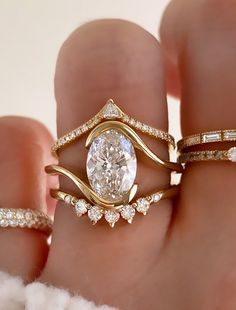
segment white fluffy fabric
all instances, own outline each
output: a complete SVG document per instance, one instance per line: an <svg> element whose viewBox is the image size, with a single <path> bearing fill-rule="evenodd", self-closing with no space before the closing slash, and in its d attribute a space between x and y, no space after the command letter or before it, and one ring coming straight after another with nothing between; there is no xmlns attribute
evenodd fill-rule
<svg viewBox="0 0 236 310"><path fill-rule="evenodd" d="M101 306L97 306L92 302L85 299L80 296L72 296L65 290L47 286L41 283L35 282L24 286L22 279L10 275L4 272L0 272L0 310L118 310L116 309L105 305Z"/></svg>

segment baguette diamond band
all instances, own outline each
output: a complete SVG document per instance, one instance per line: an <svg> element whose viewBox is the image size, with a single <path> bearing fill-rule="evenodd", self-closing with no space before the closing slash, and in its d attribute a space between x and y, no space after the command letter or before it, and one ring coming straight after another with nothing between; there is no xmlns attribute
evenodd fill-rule
<svg viewBox="0 0 236 310"><path fill-rule="evenodd" d="M188 136L182 139L177 143L178 151L181 152L185 149L190 147L193 146L210 143L221 142L232 142L236 141L236 129L231 129L229 130L221 130L206 132L198 134Z"/></svg>

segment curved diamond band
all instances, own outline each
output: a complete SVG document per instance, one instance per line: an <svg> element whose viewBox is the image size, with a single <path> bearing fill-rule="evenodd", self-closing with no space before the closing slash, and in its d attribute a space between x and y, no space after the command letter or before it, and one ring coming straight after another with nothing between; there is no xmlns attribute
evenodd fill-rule
<svg viewBox="0 0 236 310"><path fill-rule="evenodd" d="M155 138L160 139L166 142L175 149L175 141L173 137L166 132L142 123L127 115L116 105L112 99L109 99L104 107L92 118L88 121L77 128L68 133L62 137L56 140L52 147L52 153L56 156L60 149L63 148L76 140L100 123L105 120L112 120L116 119L119 120L133 128L141 132L149 135Z"/></svg>
<svg viewBox="0 0 236 310"><path fill-rule="evenodd" d="M179 141L178 140L177 147L179 152L183 151L183 150L192 146L200 145L205 144L219 142L229 142L236 141L236 129L231 129L227 130L219 130L207 132L205 132L198 134L191 135L184 138Z"/></svg>
<svg viewBox="0 0 236 310"><path fill-rule="evenodd" d="M236 147L233 147L228 150L207 150L201 151L189 152L183 153L179 155L178 160L179 163L183 163L185 164L189 162L204 161L227 161L236 162Z"/></svg>
<svg viewBox="0 0 236 310"><path fill-rule="evenodd" d="M119 208L113 209L105 209L97 205L93 205L89 203L89 202L82 198L78 198L74 196L59 190L53 189L51 190L51 194L54 198L64 202L69 205L72 205L77 216L80 217L86 213L92 224L95 224L104 217L107 223L113 228L120 218L122 218L131 224L135 215L137 212L141 214L146 215L151 205L159 202L160 200L173 197L178 193L179 187L177 186L172 186L167 189L160 190L150 195L143 197L138 198L136 201L131 204L120 205Z"/></svg>
<svg viewBox="0 0 236 310"><path fill-rule="evenodd" d="M28 209L17 209L9 208L11 209L0 208L0 227L5 228L9 227L22 228L26 228L39 230L49 235L52 231L52 227L53 223L52 219L47 215L42 212L34 210Z"/></svg>

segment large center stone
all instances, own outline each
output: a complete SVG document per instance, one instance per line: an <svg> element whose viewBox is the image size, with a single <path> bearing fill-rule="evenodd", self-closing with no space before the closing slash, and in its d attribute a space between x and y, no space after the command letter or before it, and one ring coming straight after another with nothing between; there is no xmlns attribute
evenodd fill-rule
<svg viewBox="0 0 236 310"><path fill-rule="evenodd" d="M122 199L125 194L130 190L134 182L136 176L137 164L136 155L131 141L117 130L112 129L104 132L93 141L89 150L87 160L87 173L90 184L94 191L101 197L111 202L117 200Z"/></svg>

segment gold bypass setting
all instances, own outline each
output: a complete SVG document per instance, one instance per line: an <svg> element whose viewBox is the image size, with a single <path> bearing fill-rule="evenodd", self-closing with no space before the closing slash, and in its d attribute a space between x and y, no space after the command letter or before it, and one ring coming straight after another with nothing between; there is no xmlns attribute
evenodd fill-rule
<svg viewBox="0 0 236 310"><path fill-rule="evenodd" d="M122 217L126 219L130 224L136 211L145 214L154 200L159 201L158 197L165 198L175 194L177 189L171 188L159 191L153 196L144 197L132 202L136 195L138 186L135 182L137 167L137 161L136 150L141 152L154 162L157 166L181 173L183 169L182 165L178 163L163 160L150 149L136 132L133 128L168 143L170 147L175 147L174 138L167 133L144 124L128 116L110 99L102 109L91 120L57 140L52 147L52 153L55 155L66 146L73 142L83 134L89 132L84 146L88 149L86 168L88 183L62 166L52 165L46 167L46 172L50 174L58 174L70 179L83 195L86 200L77 198L66 193L60 190L52 190L51 193L54 198L72 204L79 215L83 215L83 212L78 212L79 205L88 216L93 223L97 223L100 218L104 217L111 227ZM129 210L132 218L127 215Z"/></svg>
<svg viewBox="0 0 236 310"><path fill-rule="evenodd" d="M52 229L53 222L51 218L47 215L42 212L34 210L28 209L17 209L9 208L11 209L0 208L0 227L5 228L9 227L22 228L26 228L39 230L49 235L51 233Z"/></svg>

